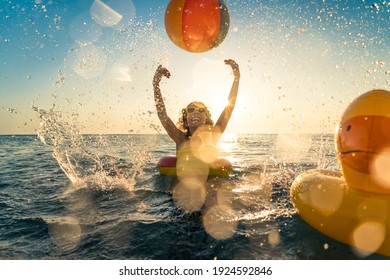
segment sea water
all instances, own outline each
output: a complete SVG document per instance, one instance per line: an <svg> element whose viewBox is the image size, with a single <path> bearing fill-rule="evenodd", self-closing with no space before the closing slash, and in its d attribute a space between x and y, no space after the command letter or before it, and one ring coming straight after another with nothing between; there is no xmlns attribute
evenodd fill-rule
<svg viewBox="0 0 390 280"><path fill-rule="evenodd" d="M56 122L41 128L36 135L0 136L0 259L57 259L61 260L76 259L104 260L111 259L151 259L155 260L172 259L182 260L283 259L387 259L381 255L373 254L360 256L349 246L338 242L318 232L306 224L297 214L291 203L289 193L290 185L296 176L307 169L318 168L338 170L337 160L335 156L333 135L279 135L275 134L253 135L224 135L219 144L221 154L232 162L234 171L226 178L210 178L206 185L206 196L203 206L198 211L187 211L177 206L172 198L172 189L177 183L175 178L159 175L155 164L161 156L175 153L174 144L166 134L146 135L82 135L63 124ZM212 227L216 225L227 232L217 235ZM49 118L46 114L45 124L50 124Z"/></svg>

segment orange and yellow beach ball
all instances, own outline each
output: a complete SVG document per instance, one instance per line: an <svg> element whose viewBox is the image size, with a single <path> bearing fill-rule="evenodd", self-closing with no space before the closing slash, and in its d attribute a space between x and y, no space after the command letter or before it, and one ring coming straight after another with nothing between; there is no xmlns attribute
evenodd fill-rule
<svg viewBox="0 0 390 280"><path fill-rule="evenodd" d="M228 33L230 22L229 12L227 6L223 0L171 0L166 9L165 16L165 26L166 32L170 39L175 45L188 52L197 53L205 52L217 47L222 43Z"/></svg>

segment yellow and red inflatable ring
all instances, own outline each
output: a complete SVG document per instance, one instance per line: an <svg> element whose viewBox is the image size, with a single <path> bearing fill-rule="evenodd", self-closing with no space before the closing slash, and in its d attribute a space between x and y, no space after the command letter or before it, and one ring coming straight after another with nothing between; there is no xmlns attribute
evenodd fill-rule
<svg viewBox="0 0 390 280"><path fill-rule="evenodd" d="M216 176L221 177L228 176L232 170L232 165L230 161L226 159L222 158L218 158L209 168L209 172L208 175L211 176ZM176 156L165 156L161 158L160 158L158 162L157 163L157 168L160 174L163 175L172 176L176 176L176 164L177 160Z"/></svg>
<svg viewBox="0 0 390 280"><path fill-rule="evenodd" d="M381 194L368 192L350 188L341 173L327 170L309 170L299 175L294 181L290 189L290 193L293 204L301 218L318 231L338 241L351 245L356 248L361 252L375 252L386 256L390 256L390 196Z"/></svg>

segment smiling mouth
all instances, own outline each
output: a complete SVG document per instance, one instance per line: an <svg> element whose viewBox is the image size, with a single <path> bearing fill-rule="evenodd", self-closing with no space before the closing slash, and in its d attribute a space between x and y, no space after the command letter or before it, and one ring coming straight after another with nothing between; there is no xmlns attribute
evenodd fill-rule
<svg viewBox="0 0 390 280"><path fill-rule="evenodd" d="M354 154L359 153L363 153L371 155L378 155L381 153L373 151L357 150L350 150L348 151L341 152L339 153L343 155Z"/></svg>
<svg viewBox="0 0 390 280"><path fill-rule="evenodd" d="M342 152L340 152L340 158L342 162L342 164L344 164L350 168L354 169L356 171L366 174L370 174L370 168L377 157L384 157L389 158L389 154L371 150L362 150L357 149L353 150L350 150Z"/></svg>

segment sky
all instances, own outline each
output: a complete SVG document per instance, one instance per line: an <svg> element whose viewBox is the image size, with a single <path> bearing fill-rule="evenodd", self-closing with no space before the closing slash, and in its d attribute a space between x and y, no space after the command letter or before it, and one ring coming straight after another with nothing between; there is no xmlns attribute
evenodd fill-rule
<svg viewBox="0 0 390 280"><path fill-rule="evenodd" d="M54 110L64 120L73 124L83 133L164 133L157 116L153 96L152 79L157 66L161 64L171 72L171 77L160 82L168 113L173 121L178 120L180 110L193 100L203 101L211 110L212 118L217 119L227 99L233 79L231 69L222 62L226 59L234 59L239 65L241 73L240 86L236 106L227 129L228 133L332 133L348 104L361 94L376 88L389 90L390 70L390 1L283 0L265 1L249 0L225 1L230 13L230 25L226 38L217 48L201 53L193 53L180 49L169 40L164 27L164 14L169 0L84 0L76 1L54 0L1 0L0 12L0 134L36 134L40 125L39 110Z"/></svg>

